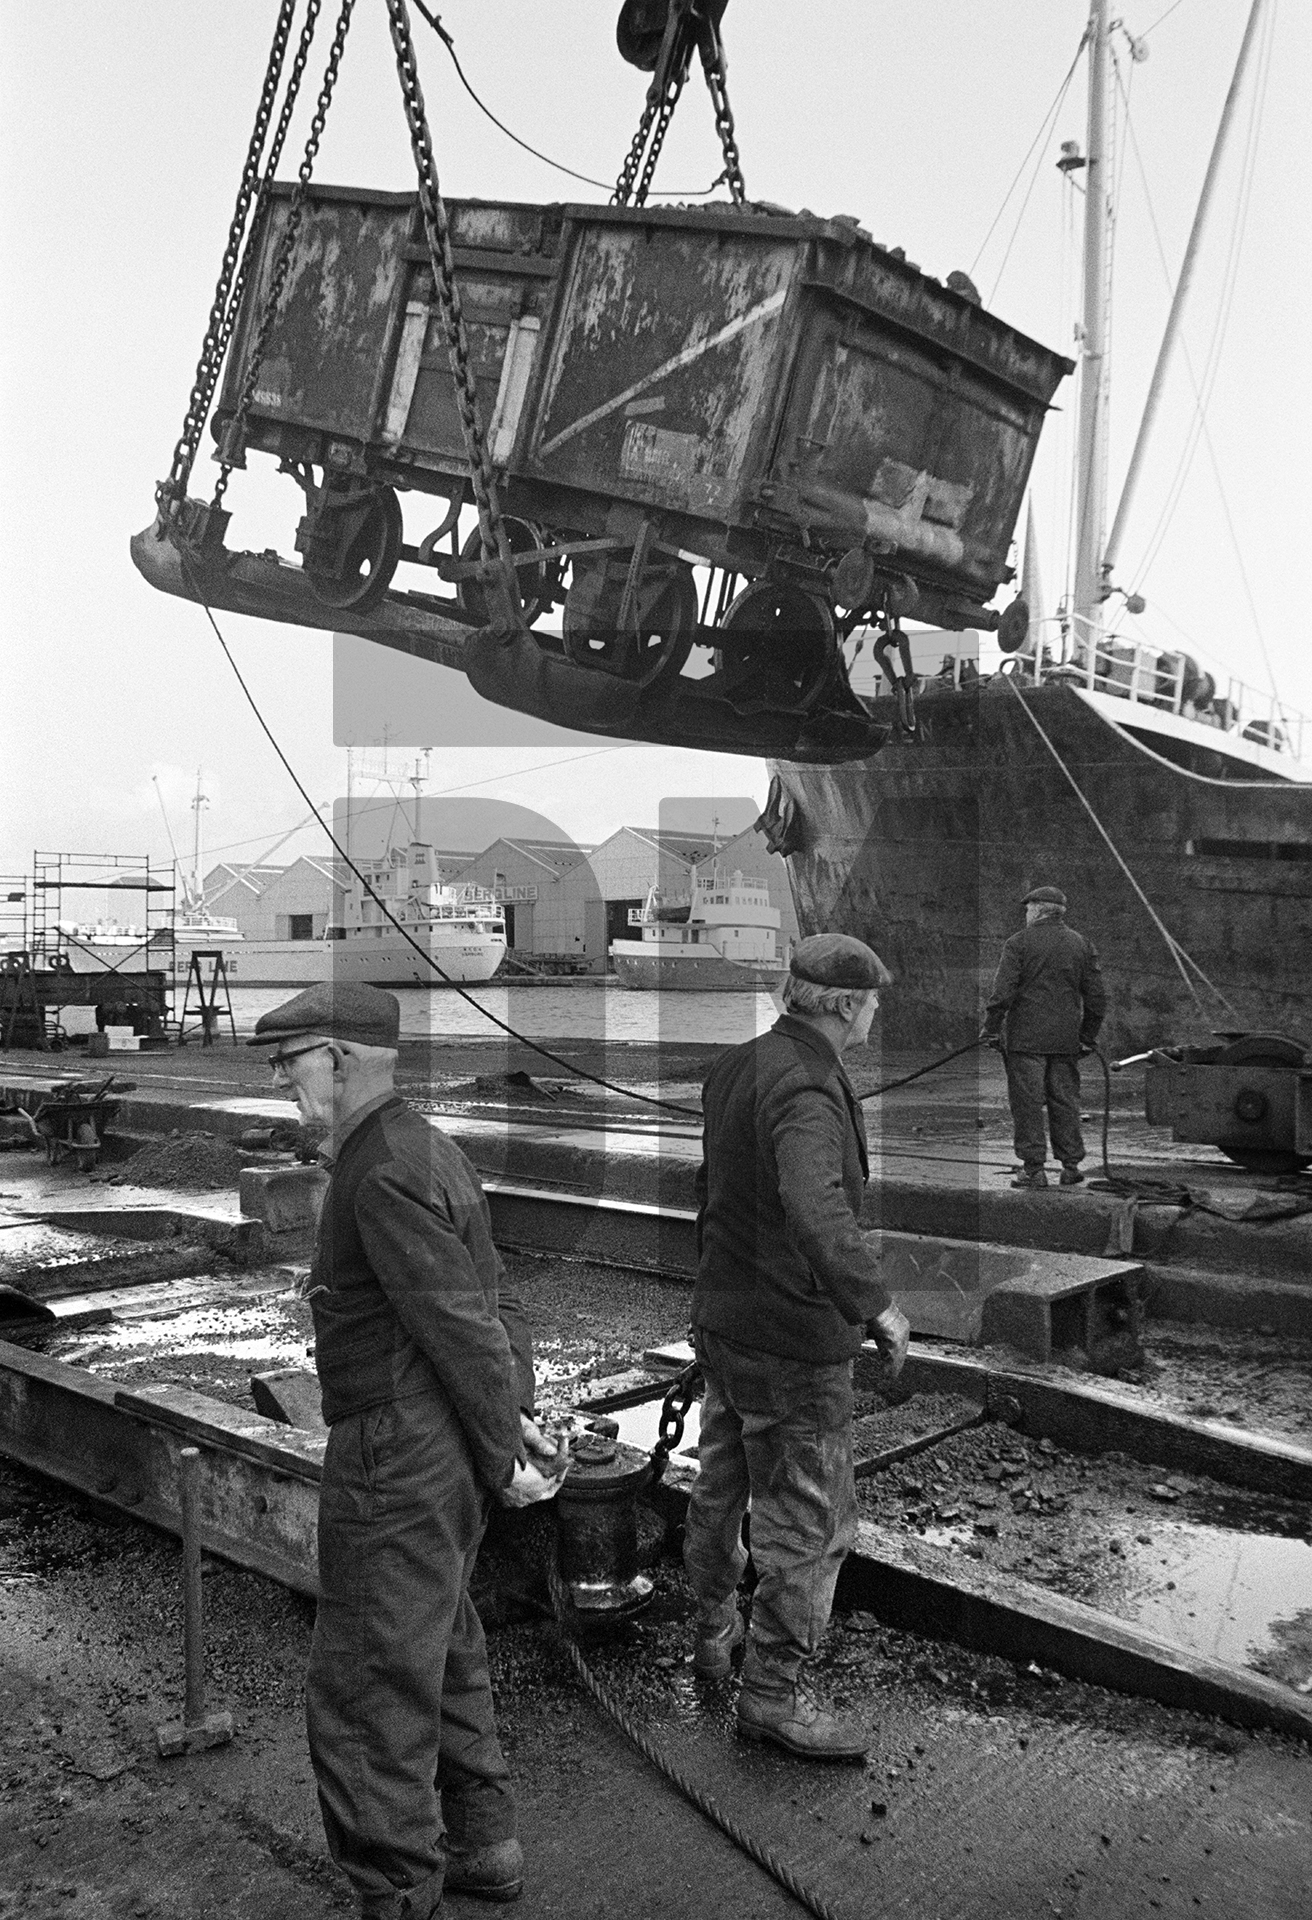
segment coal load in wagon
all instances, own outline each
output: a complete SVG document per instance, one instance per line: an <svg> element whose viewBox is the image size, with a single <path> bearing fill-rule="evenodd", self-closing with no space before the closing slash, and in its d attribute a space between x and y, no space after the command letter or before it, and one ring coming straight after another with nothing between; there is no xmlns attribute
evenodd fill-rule
<svg viewBox="0 0 1312 1920"><path fill-rule="evenodd" d="M308 192L249 407L239 405L290 201L276 189L264 212L213 426L228 461L269 454L304 486L306 509L296 540L303 567L229 554L184 581L172 546L143 534L133 545L138 564L157 584L247 612L354 632L462 669L488 699L596 733L799 759L838 760L872 753L882 737L847 682L841 641L859 620L895 637L904 616L949 628L1019 626L1025 613L992 610L1046 409L1068 363L868 237L855 223L756 207L707 209L449 202L447 210L475 380L527 630L510 639L490 631L477 533L459 550L456 513L469 499L468 456L416 197L315 186ZM404 541L398 493L433 496L431 523L412 544ZM397 591L392 580L399 560L427 568L435 591Z"/></svg>

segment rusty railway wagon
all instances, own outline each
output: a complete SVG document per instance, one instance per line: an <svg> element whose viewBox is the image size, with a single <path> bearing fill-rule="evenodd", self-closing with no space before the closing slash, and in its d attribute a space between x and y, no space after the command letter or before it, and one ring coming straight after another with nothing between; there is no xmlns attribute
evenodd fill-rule
<svg viewBox="0 0 1312 1920"><path fill-rule="evenodd" d="M759 207L661 209L449 201L448 217L477 388L528 633L501 647L488 636L477 533L459 549L456 516L470 497L467 456L416 196L317 186L307 195L247 408L240 404L292 200L279 188L264 213L212 423L224 458L241 466L252 451L274 456L305 492L296 595L247 556L241 610L300 620L310 592L328 623L460 665L489 698L596 731L811 760L869 754L883 737L847 685L841 641L862 620L896 637L902 616L1024 637L1024 606L992 611L1045 411L1069 363L919 270L855 224ZM399 560L431 569L455 594L398 593L391 584ZM397 494L434 496L432 527L407 544ZM160 577L168 564L138 536L137 563ZM711 569L700 593L693 566Z"/></svg>

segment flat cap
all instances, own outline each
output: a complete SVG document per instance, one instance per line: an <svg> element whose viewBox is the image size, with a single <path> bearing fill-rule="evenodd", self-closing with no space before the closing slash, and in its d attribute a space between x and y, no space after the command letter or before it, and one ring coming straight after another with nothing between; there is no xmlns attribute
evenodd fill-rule
<svg viewBox="0 0 1312 1920"><path fill-rule="evenodd" d="M852 936L838 933L824 933L801 940L793 950L790 963L790 972L795 977L823 987L856 990L874 989L891 982L892 976L879 957L869 946Z"/></svg>
<svg viewBox="0 0 1312 1920"><path fill-rule="evenodd" d="M309 988L259 1017L250 1046L272 1045L301 1036L310 1035L355 1044L395 1049L399 1040L400 1004L393 994L362 984L323 982Z"/></svg>
<svg viewBox="0 0 1312 1920"><path fill-rule="evenodd" d="M1044 885L1033 889L1025 895L1022 904L1050 904L1066 908L1068 899L1062 890L1054 886Z"/></svg>

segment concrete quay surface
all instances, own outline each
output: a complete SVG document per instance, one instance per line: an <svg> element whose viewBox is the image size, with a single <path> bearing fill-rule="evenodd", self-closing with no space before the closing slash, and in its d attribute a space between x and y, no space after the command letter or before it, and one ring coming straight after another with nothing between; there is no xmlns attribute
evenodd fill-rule
<svg viewBox="0 0 1312 1920"><path fill-rule="evenodd" d="M1009 1184L1014 1165L1001 1062L987 1048L865 1106L872 1175L865 1218L872 1228L1146 1261L1162 1314L1307 1333L1304 1284L1312 1270L1312 1192L1247 1174L1215 1150L1177 1146L1142 1120L1140 1095L1130 1076L1113 1080L1109 1154L1115 1175L1187 1188L1194 1204L1181 1206L1099 1190L1100 1075L1085 1069L1087 1184L1078 1189L1015 1192ZM718 1050L708 1046L552 1041L553 1052L648 1098L646 1102L567 1078L521 1043L455 1041L402 1042L398 1083L405 1094L423 1102L484 1172L623 1199L689 1208L700 1149L698 1086ZM119 1078L135 1083L123 1097L116 1128L129 1136L201 1128L228 1139L295 1118L290 1101L273 1095L260 1051L229 1045L121 1057ZM866 1049L848 1062L858 1092L925 1064ZM50 1072L52 1064L81 1075L101 1063L14 1052L8 1070ZM648 1103L654 1097L687 1111L664 1112Z"/></svg>
<svg viewBox="0 0 1312 1920"><path fill-rule="evenodd" d="M821 1768L739 1743L732 1730L733 1683L704 1687L686 1664L691 1620L686 1588L664 1569L649 1613L591 1654L597 1672L677 1763L848 1920L1083 1920L1304 1919L1312 1893L1312 1759L1306 1746L955 1649L853 1612L836 1614L816 1678L871 1730L872 1750L864 1767ZM304 1745L301 1690L313 1604L250 1573L213 1564L205 1582L210 1702L234 1712L238 1736L229 1748L170 1762L154 1757L152 1726L175 1708L181 1689L180 1557L175 1543L110 1519L50 1484L0 1465L0 1628L7 1654L0 1676L0 1915L111 1920L303 1920L353 1911L325 1852ZM524 1920L664 1920L781 1920L802 1910L673 1792L578 1692L548 1627L527 1621L493 1630L489 1643L500 1725L515 1778L527 1863ZM452 1919L484 1909L452 1896Z"/></svg>
<svg viewBox="0 0 1312 1920"><path fill-rule="evenodd" d="M819 1663L821 1690L863 1718L875 1734L869 1766L829 1772L742 1747L731 1731L732 1688L704 1689L687 1668L688 1596L675 1570L662 1567L653 1610L594 1655L598 1671L687 1771L772 1846L844 1917L1219 1914L1301 1916L1312 1906L1312 1760L1304 1743L1061 1677L1057 1632L1079 1632L1079 1609L1043 1594L1032 1668L1000 1655L987 1623L1007 1583L972 1576L947 1585L975 1604L975 1629L922 1602L934 1550L865 1526L849 1586ZM291 1916L351 1911L324 1855L303 1746L299 1697L312 1603L216 1560L207 1583L213 1704L235 1709L240 1733L232 1750L167 1764L153 1760L149 1729L175 1707L181 1677L176 1547L13 1466L0 1468L0 1635L16 1652L4 1670L0 1770L15 1847L0 1851L0 1914ZM501 1719L522 1798L530 1880L521 1912L543 1916L780 1915L801 1910L683 1804L574 1690L549 1629L525 1619L499 1626L490 1639ZM614 1098L463 1085L425 1061L406 1068L406 1085L489 1171L668 1206L686 1204L699 1147L695 1120L676 1115L656 1132L644 1114ZM890 1227L889 1194L940 1235L982 1198L1039 1203L1046 1238L1024 1239L1025 1208L1010 1244L1042 1246L1079 1232L1081 1249L1101 1254L1124 1211L1114 1195L998 1193L1010 1161L995 1097L972 1083L964 1103L943 1112L888 1102L870 1132L883 1176L874 1223ZM270 1099L260 1058L217 1049L123 1063L141 1083L121 1118L134 1135L200 1128L231 1138L290 1112ZM62 1173L46 1197L103 1205L137 1197ZM1216 1300L1274 1283L1213 1267L1206 1274ZM230 1224L240 1218L236 1194L206 1196L199 1208ZM1242 1188L1228 1169L1205 1172L1232 1207ZM1136 1164L1179 1179L1181 1158L1159 1153ZM682 1103L691 1089L664 1074L645 1083ZM1197 1690L1181 1696L1235 1716L1232 1703ZM1279 1285L1302 1295L1293 1265ZM1179 1288L1197 1276L1166 1265Z"/></svg>

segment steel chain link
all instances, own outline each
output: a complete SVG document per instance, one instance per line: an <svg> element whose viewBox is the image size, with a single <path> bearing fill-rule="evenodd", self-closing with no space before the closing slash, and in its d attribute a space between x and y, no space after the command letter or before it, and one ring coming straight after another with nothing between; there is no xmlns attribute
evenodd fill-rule
<svg viewBox="0 0 1312 1920"><path fill-rule="evenodd" d="M734 121L727 90L727 64L718 29L712 27L708 30L711 53L708 58L708 42L704 39L702 53L704 70L714 109L716 128L720 138L725 165L724 176L734 203L740 206L746 203L746 189L736 137Z"/></svg>
<svg viewBox="0 0 1312 1920"><path fill-rule="evenodd" d="M335 85L356 0L343 0L295 186L292 193L256 337L248 357L239 403L224 436L228 448L237 448L253 401L256 385L278 311L302 214ZM232 462L224 457L211 505L220 507L232 469Z"/></svg>
<svg viewBox="0 0 1312 1920"><path fill-rule="evenodd" d="M628 206L631 201L639 169L658 106L654 81L648 90L638 128L610 199L611 205Z"/></svg>
<svg viewBox="0 0 1312 1920"><path fill-rule="evenodd" d="M687 0L682 18L674 25L674 37L659 57L637 130L610 200L613 205L641 207L645 205L668 128L688 75L694 39L700 52L725 164L721 178L726 181L734 204L745 205L746 191L727 88L727 64L717 24L699 13L697 0Z"/></svg>
<svg viewBox="0 0 1312 1920"><path fill-rule="evenodd" d="M270 145L261 183L249 224L247 240L232 284L227 310L211 372L205 408L207 412L241 308L250 269L253 237L258 231L272 192L276 173L299 92L322 5L322 0L308 0L307 10L278 122Z"/></svg>
<svg viewBox="0 0 1312 1920"><path fill-rule="evenodd" d="M644 166L631 203L637 208L645 205L667 131L687 77L687 64L683 63L670 74L663 96L659 102L655 125Z"/></svg>
<svg viewBox="0 0 1312 1920"><path fill-rule="evenodd" d="M229 309L232 284L242 247L251 200L259 182L261 161L297 0L281 0L256 115L196 373L168 478L156 487L158 505L184 498L222 354L221 342Z"/></svg>
<svg viewBox="0 0 1312 1920"><path fill-rule="evenodd" d="M498 559L507 603L502 611L509 616L519 606L514 571L500 518L496 482L483 431L445 205L440 188L405 0L386 0L418 180L418 195L441 314L479 524L480 543L485 560Z"/></svg>

